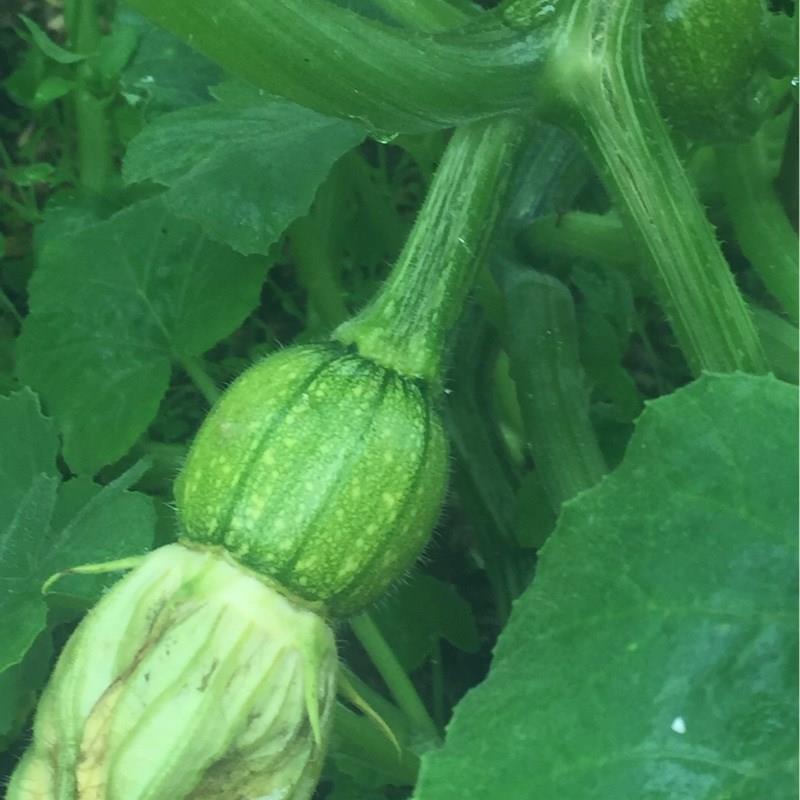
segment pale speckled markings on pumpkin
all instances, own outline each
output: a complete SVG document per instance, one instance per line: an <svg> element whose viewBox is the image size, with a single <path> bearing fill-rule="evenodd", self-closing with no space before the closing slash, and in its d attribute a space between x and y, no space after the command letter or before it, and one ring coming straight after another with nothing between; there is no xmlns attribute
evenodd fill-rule
<svg viewBox="0 0 800 800"><path fill-rule="evenodd" d="M336 357L335 349L327 346L309 347L303 358L294 360L292 350L284 350L270 356L272 367L270 385L264 385L256 365L238 378L212 410L198 433L175 488L176 499L182 510L182 524L194 541L215 542L229 514L230 504L223 502L230 488L238 483L251 455L261 453L259 437L242 435L241 425L256 420L263 425L285 411L286 401L301 393L309 378L309 368L321 368ZM261 396L257 416L248 400L254 395ZM203 447L203 437L214 437L215 447ZM223 474L219 468L223 465L232 466L232 470ZM219 416L224 405L224 419Z"/></svg>
<svg viewBox="0 0 800 800"><path fill-rule="evenodd" d="M401 481L394 481L393 492L382 492L393 501L385 504L388 516L383 525L373 522L366 525L367 540L371 546L356 572L350 575L328 602L345 614L364 606L387 588L390 583L404 574L423 548L435 521L442 498L444 482L442 476L446 474L446 445L439 415L416 382L397 376L405 399L418 413L415 435L408 438L416 441L415 453L417 460L413 466L401 459L396 465L399 473L408 477L405 487ZM415 502L421 494L426 494L428 482L440 491L437 503Z"/></svg>
<svg viewBox="0 0 800 800"><path fill-rule="evenodd" d="M341 406L351 380L367 381L370 386L369 393L374 394L381 392L381 380L372 374L361 359L348 355L338 360L319 375L309 390L314 392L322 386L329 399L319 397L299 410L292 431L278 430L271 441L281 452L279 482L272 473L254 468L240 486L242 498L249 498L241 504L248 508L250 499L257 496L266 499L264 515L256 523L260 547L251 564L258 570L261 565L259 558L280 548L280 557L271 576L280 582L287 563L293 561L310 523L317 514L327 488L335 485L341 462L346 458L349 442L358 440L360 428L368 422L368 405L362 403L343 425ZM226 535L227 544L235 553L241 539L251 538L253 533L231 525ZM288 434L296 441L290 452L283 449L283 442ZM272 523L277 517L287 521L285 529L279 532Z"/></svg>
<svg viewBox="0 0 800 800"><path fill-rule="evenodd" d="M219 521L214 533L215 538L220 536L227 541L230 535L235 509L243 505L241 499L246 492L253 471L268 465L259 464L259 455L283 427L290 424L292 416L297 414L296 404L304 399L313 384L338 358L335 352L325 352L325 359L316 365L310 375L298 374L300 379L290 398L284 399L284 405L278 409L272 417L259 419L259 435L253 437L255 444L248 457L243 459L234 484L221 487L228 502L227 511ZM282 450L292 446L292 436L287 436L279 447L275 448L276 469L282 469L280 462L285 454ZM275 376L274 383L279 384L281 376ZM247 403L247 394L242 399Z"/></svg>
<svg viewBox="0 0 800 800"><path fill-rule="evenodd" d="M404 415L404 431L397 433L384 417L375 427L377 435L369 450L377 456L372 461L373 469L361 471L371 504L358 506L357 513L350 515L347 525L333 545L311 532L308 547L327 554L331 568L326 572L321 569L319 579L328 599L329 606L341 614L349 613L353 604L352 595L366 586L378 592L405 571L405 563L394 569L381 571L380 584L376 584L377 573L371 568L376 556L386 545L386 538L393 541L401 534L397 522L399 507L397 503L418 467L420 443L414 433L411 412ZM421 546L418 534L403 539L403 549L409 554L404 561L413 560ZM405 390L406 380L392 375L392 392L402 395L404 405L409 398ZM347 557L343 558L331 550L336 547L346 547ZM419 412L416 402L406 406L406 411ZM386 407L390 408L399 401L396 395ZM381 456L385 452L391 452L393 457L387 460ZM357 549L353 547L354 540L360 540L362 546ZM365 529L370 529L370 535L364 536Z"/></svg>
<svg viewBox="0 0 800 800"><path fill-rule="evenodd" d="M311 495L319 498L311 515L304 521L302 536L298 538L297 546L291 556L284 561L280 571L275 577L280 581L286 580L289 587L304 576L310 580L312 575L325 560L324 550L314 549L312 531L321 524L327 526L333 518L333 524L344 525L348 514L347 504L343 505L341 495L345 494L354 470L361 465L364 455L364 444L379 415L381 402L386 392L389 376L374 370L371 365L367 365L376 391L371 394L362 383L362 395L374 394L364 416L363 422L359 424L360 432L353 427L352 420L337 449L343 451L338 455L339 461L335 464L326 464L325 483L311 483ZM307 464L300 464L299 472L307 473Z"/></svg>

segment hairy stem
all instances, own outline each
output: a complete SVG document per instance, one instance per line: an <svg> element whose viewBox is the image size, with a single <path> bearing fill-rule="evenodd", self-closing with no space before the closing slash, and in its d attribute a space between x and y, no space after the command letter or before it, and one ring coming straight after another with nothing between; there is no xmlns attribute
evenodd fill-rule
<svg viewBox="0 0 800 800"><path fill-rule="evenodd" d="M711 227L675 151L646 81L640 47L641 0L576 0L565 22L563 33L551 56L549 75L565 106L560 119L574 130L589 151L626 221L634 232L653 266L652 283L673 327L680 346L692 370L765 372L766 360L753 323Z"/></svg>
<svg viewBox="0 0 800 800"><path fill-rule="evenodd" d="M438 382L447 335L457 319L480 266L502 209L516 153L525 130L521 122L509 117L475 124L456 131L446 149L422 209L388 280L373 302L358 315L338 328L335 335L343 343L356 345L360 353L403 374Z"/></svg>

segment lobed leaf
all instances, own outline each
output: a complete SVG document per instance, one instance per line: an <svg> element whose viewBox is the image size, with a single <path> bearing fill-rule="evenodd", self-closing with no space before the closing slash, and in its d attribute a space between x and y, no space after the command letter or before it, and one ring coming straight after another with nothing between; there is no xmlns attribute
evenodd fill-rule
<svg viewBox="0 0 800 800"><path fill-rule="evenodd" d="M48 237L41 246L38 265L30 284L30 310L18 342L18 375L40 393L57 421L64 440L64 456L74 471L88 475L121 457L152 422L168 384L172 362L203 353L235 329L257 304L268 263L262 258L247 258L205 238L195 224L174 217L159 197L133 205L106 220L80 229L77 233Z"/></svg>
<svg viewBox="0 0 800 800"><path fill-rule="evenodd" d="M127 490L143 473L147 465L139 465L103 488L84 478L62 484L56 466L58 440L54 423L41 414L36 396L28 388L0 400L0 686L4 689L0 703L0 738L13 725L20 702L32 689L31 674L46 675L40 659L49 659L49 645L43 637L48 627L48 604L40 588L53 573L89 562L103 562L142 552L152 544L156 516L151 498ZM59 604L82 607L92 603L109 583L109 576L70 578L57 588Z"/></svg>
<svg viewBox="0 0 800 800"><path fill-rule="evenodd" d="M267 253L292 221L308 212L317 190L336 160L364 138L364 130L355 124L333 119L246 87L228 84L217 88L218 102L188 108L159 117L134 138L127 151L123 173L127 182L153 181L169 187L163 198L168 208L179 217L197 222L206 234L244 254Z"/></svg>
<svg viewBox="0 0 800 800"><path fill-rule="evenodd" d="M770 377L706 375L689 386L647 405L621 466L598 485L566 505L557 529L543 549L535 583L520 599L498 643L490 675L458 705L443 748L425 756L416 800L535 798L539 800L634 798L645 800L749 800L759 797L788 800L796 789L797 693L797 454L794 436L797 426L797 397L795 389Z"/></svg>

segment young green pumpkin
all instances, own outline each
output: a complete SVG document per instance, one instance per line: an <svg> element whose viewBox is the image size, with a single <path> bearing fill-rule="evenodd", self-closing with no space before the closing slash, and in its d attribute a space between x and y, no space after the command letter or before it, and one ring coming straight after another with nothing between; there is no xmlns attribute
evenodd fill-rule
<svg viewBox="0 0 800 800"><path fill-rule="evenodd" d="M366 606L411 565L423 547L439 511L446 482L447 450L441 420L429 387L422 381L410 379L357 354L339 343L290 348L259 362L241 376L221 398L198 433L175 489L185 540L204 545L220 545L240 563L262 575L286 593L329 616L343 617Z"/></svg>

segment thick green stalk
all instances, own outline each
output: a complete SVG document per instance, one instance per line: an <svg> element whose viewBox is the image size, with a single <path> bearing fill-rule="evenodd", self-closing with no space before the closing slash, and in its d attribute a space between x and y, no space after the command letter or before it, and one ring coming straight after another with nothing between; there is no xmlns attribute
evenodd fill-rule
<svg viewBox="0 0 800 800"><path fill-rule="evenodd" d="M535 221L525 232L524 244L531 256L538 259L553 256L562 259L578 258L592 260L617 268L631 280L640 283L641 261L628 233L617 215L611 213L600 215L573 210L559 219L554 216L543 217ZM765 352L770 369L778 378L797 383L797 326L772 312L753 305L752 310L753 319ZM645 331L639 331L644 343L652 350L647 344ZM597 242L597 247L590 246L593 240Z"/></svg>
<svg viewBox="0 0 800 800"><path fill-rule="evenodd" d="M526 141L520 157L520 163L515 175L513 192L508 216L510 225L520 227L543 215L560 212L572 206L579 191L594 176L594 171L576 139L565 131L553 125L538 125Z"/></svg>
<svg viewBox="0 0 800 800"><path fill-rule="evenodd" d="M96 96L92 89L93 77L90 64L83 62L77 67L78 83L74 96L77 136L77 154L80 185L89 192L99 194L105 190L112 171L112 155L111 134L106 112L106 101ZM101 39L97 0L72 0L66 15L72 47L77 53L90 54L97 50Z"/></svg>
<svg viewBox="0 0 800 800"><path fill-rule="evenodd" d="M537 470L554 510L558 513L562 503L598 482L608 470L589 418L589 404L585 376L579 359L577 326L572 298L566 287L552 277L507 262L500 276L510 317L506 336L512 370L526 432Z"/></svg>
<svg viewBox="0 0 800 800"><path fill-rule="evenodd" d="M538 260L555 257L565 262L578 259L628 269L639 255L632 249L630 237L623 228L618 216L614 213L598 214L575 210L562 215L552 214L537 219L523 232L523 244L532 257Z"/></svg>
<svg viewBox="0 0 800 800"><path fill-rule="evenodd" d="M380 137L458 125L501 113L532 109L542 98L531 75L531 65L541 65L549 39L545 32L513 29L496 14L481 15L477 24L456 33L413 32L373 21L327 0L272 0L256 3L249 0L131 0L131 5L226 68L230 73L264 89L330 115L361 120Z"/></svg>
<svg viewBox="0 0 800 800"><path fill-rule="evenodd" d="M563 103L564 111L555 115L576 132L595 161L621 212L639 239L653 266L653 285L673 327L680 346L692 370L765 372L766 360L753 323L714 234L672 144L646 81L640 47L641 0L576 0L563 22L563 29L547 65L552 87Z"/></svg>
<svg viewBox="0 0 800 800"><path fill-rule="evenodd" d="M358 315L338 328L334 336L346 344L355 344L360 353L403 374L438 381L447 335L458 317L484 255L503 207L515 156L525 130L520 120L507 117L474 124L456 131L446 149L422 209L388 280L373 302Z"/></svg>
<svg viewBox="0 0 800 800"><path fill-rule="evenodd" d="M798 276L798 237L775 191L763 161L763 156L757 140L742 144L733 144L720 147L717 153L727 209L736 234L736 241L769 291L793 322L798 322L798 294L800 287Z"/></svg>

